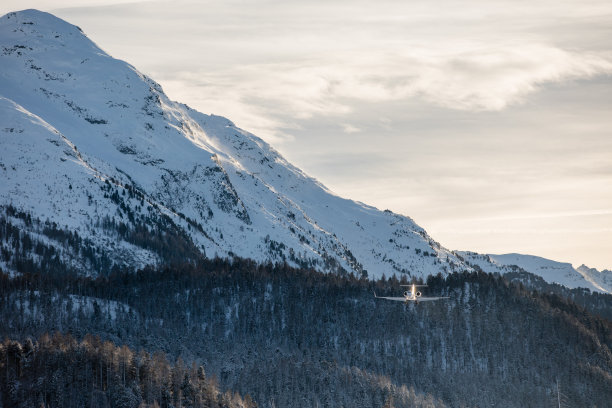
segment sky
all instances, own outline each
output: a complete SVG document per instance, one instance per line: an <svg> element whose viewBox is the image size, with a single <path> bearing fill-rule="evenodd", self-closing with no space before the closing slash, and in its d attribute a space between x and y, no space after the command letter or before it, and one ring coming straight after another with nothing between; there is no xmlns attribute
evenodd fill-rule
<svg viewBox="0 0 612 408"><path fill-rule="evenodd" d="M48 11L78 26L108 54L127 61L162 85L169 97L205 113L221 115L272 144L287 159L339 195L412 217L446 248L487 253L521 253L612 270L612 3L608 0L515 0L353 1L237 0L220 1L2 0L0 14L30 7Z"/></svg>

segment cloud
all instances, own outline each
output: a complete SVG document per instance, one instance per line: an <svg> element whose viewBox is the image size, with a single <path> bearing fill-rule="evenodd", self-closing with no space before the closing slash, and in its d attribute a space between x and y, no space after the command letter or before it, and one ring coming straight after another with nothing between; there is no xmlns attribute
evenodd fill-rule
<svg viewBox="0 0 612 408"><path fill-rule="evenodd" d="M541 44L532 45L516 44L511 46L467 52L439 59L431 63L422 65L419 71L425 73L418 77L415 84L404 89L404 95L420 94L433 103L453 109L478 110L500 110L510 105L519 103L529 94L548 84L591 78L595 76L612 73L612 59L588 53L572 52Z"/></svg>
<svg viewBox="0 0 612 408"><path fill-rule="evenodd" d="M8 12L21 10L25 8L33 8L45 11L49 9L50 5L53 9L57 9L65 7L91 7L91 8L103 6L116 5L125 5L149 2L156 0L55 0L51 2L47 0L28 0L27 4L20 0L3 0L0 9L0 14L4 14Z"/></svg>
<svg viewBox="0 0 612 408"><path fill-rule="evenodd" d="M347 123L343 123L342 126L343 131L348 134L357 133L361 131L359 128Z"/></svg>
<svg viewBox="0 0 612 408"><path fill-rule="evenodd" d="M83 28L105 48L105 36L116 45L120 57L129 55L130 62L160 81L170 94L200 110L229 116L239 125L250 129L273 142L283 142L304 120L317 116L335 117L343 124L359 102L401 102L412 99L448 109L471 111L499 111L522 102L546 85L612 74L608 23L612 5L601 0L565 1L542 1L517 7L515 1L443 0L434 4L383 0L373 4L367 1L263 1L200 2L196 1L150 1L145 8L138 4L122 4L125 0L95 0L95 4L109 4L93 12L87 8L63 9L61 13ZM85 4L80 0L61 0L60 6ZM130 34L130 42L124 40L125 32Z"/></svg>
<svg viewBox="0 0 612 408"><path fill-rule="evenodd" d="M612 58L587 52L569 51L543 44L514 44L502 46L485 47L481 44L473 44L460 51L434 50L415 48L393 53L372 51L364 53L339 53L334 56L317 56L309 60L239 65L216 71L156 72L154 76L171 89L170 94L186 96L200 109L204 107L217 113L228 114L240 125L249 127L256 132L280 142L289 129L295 128L300 121L317 116L345 117L351 112L356 101L379 103L417 98L431 104L449 109L475 111L498 111L522 102L530 95L546 85L591 78L612 73Z"/></svg>

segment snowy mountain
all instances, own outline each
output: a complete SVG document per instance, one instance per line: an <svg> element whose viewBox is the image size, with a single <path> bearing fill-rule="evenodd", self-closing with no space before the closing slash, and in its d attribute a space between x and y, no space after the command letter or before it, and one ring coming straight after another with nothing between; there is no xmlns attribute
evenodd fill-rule
<svg viewBox="0 0 612 408"><path fill-rule="evenodd" d="M576 269L569 263L558 262L540 257L513 253L500 255L488 254L480 254L464 251L458 251L457 253L470 265L485 272L504 274L508 272L524 271L541 277L548 283L557 283L570 288L587 288L595 292L612 293L612 273L608 271L599 272L594 269L589 269L583 265Z"/></svg>
<svg viewBox="0 0 612 408"><path fill-rule="evenodd" d="M162 262L174 251L159 249L171 237L189 254L191 246L207 256L238 256L261 261L280 261L321 270L344 270L373 277L402 273L416 277L470 267L436 242L410 218L339 197L286 161L268 144L222 117L199 113L182 104L169 100L159 85L127 63L113 58L93 43L79 28L41 11L29 10L8 14L0 19L0 158L0 203L5 209L5 218L36 244L56 248L49 251L78 270L95 274L114 265L140 266ZM154 245L142 237L146 235L159 237ZM1 265L11 271L11 260L3 259Z"/></svg>
<svg viewBox="0 0 612 408"><path fill-rule="evenodd" d="M61 263L78 272L96 275L118 266L135 267L191 259L198 256L244 257L260 262L279 262L326 271L347 271L373 278L405 273L409 278L476 268L489 272L504 273L516 267L570 287L587 287L593 290L612 292L609 274L574 268L570 265L525 255L480 255L468 252L451 252L440 245L410 218L339 197L289 163L267 143L222 117L203 114L169 99L158 84L127 63L113 58L92 42L79 28L41 11L29 10L4 15L0 20L0 214L5 225L0 247L0 268L11 271Z"/></svg>
<svg viewBox="0 0 612 408"><path fill-rule="evenodd" d="M597 287L609 293L612 293L612 271L608 270L604 270L600 271L594 268L590 268L583 264L576 269L583 277Z"/></svg>

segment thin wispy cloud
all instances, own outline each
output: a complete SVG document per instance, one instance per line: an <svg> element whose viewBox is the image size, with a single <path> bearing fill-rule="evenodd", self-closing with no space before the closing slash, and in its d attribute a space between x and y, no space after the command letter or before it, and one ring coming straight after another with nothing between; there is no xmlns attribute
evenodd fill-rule
<svg viewBox="0 0 612 408"><path fill-rule="evenodd" d="M219 111L231 111L238 124L249 124L257 133L279 135L285 129L295 127L294 121L319 116L343 117L353 110L354 101L392 102L416 97L426 103L452 109L478 111L484 110L499 111L510 105L522 103L528 95L550 84L587 79L600 75L612 75L612 59L590 53L571 52L540 44L517 45L484 49L475 45L460 52L446 53L414 48L400 53L368 52L366 58L361 54L347 52L306 61L247 65L234 67L217 72L174 72L169 76L159 73L160 79L168 85L171 94L188 94L198 106L216 106Z"/></svg>
<svg viewBox="0 0 612 408"><path fill-rule="evenodd" d="M3 0L1 14L12 11L16 11L28 8L34 8L44 10L48 9L50 7L56 9L68 7L70 8L79 7L85 8L90 7L94 8L101 7L106 7L110 5L121 5L140 4L155 1L157 0L55 0L51 1L47 0L36 0L27 2L16 0Z"/></svg>
<svg viewBox="0 0 612 408"><path fill-rule="evenodd" d="M360 129L350 124L346 123L341 125L344 132L349 134L353 133L357 133L361 131Z"/></svg>

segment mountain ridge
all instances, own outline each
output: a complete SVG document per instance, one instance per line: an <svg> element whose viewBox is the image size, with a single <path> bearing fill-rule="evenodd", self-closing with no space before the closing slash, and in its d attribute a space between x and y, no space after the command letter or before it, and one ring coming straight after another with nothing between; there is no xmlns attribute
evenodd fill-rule
<svg viewBox="0 0 612 408"><path fill-rule="evenodd" d="M572 289L581 287L604 293L612 293L612 279L606 279L607 275L600 273L595 269L591 270L582 266L575 269L571 263L556 261L537 256L514 253L504 254L480 254L468 251L455 251L462 257L466 263L479 270L490 273L498 273L503 275L509 272L523 271L543 278L548 283L557 283Z"/></svg>
<svg viewBox="0 0 612 408"><path fill-rule="evenodd" d="M4 144L21 144L20 154L38 155L37 164L47 155L40 141L57 137L70 143L64 158L58 149L48 166L40 165L34 176L24 181L21 176L32 170L5 153L2 158L7 184L3 190L4 198L42 218L49 217L85 235L90 235L83 226L92 224L87 215L68 213L70 208L88 208L80 202L92 202L98 217L124 218L126 214L102 195L92 193L109 179L119 195L125 195L125 186L130 185L163 212L188 232L195 245L210 255L228 256L233 254L261 261L280 261L363 274L368 271L375 276L406 273L421 277L462 266L460 260L433 240L412 219L338 197L321 184L290 164L268 144L222 117L199 113L186 106L169 100L160 86L128 64L112 58L93 43L76 27L46 13L27 10L3 16L0 24L5 70L0 77L1 94L8 102L3 103L3 122L19 124L4 132ZM67 173L63 184L56 183L62 174L54 174L54 180L39 179L40 175L67 157L81 165ZM24 117L14 117L12 110L23 112L26 117L37 118L40 126L33 129ZM13 137L20 132L38 133L38 142ZM123 205L143 214L142 207L131 200ZM48 196L53 208L37 208ZM150 259L154 256L141 251L140 258ZM125 259L128 264L143 265L134 259ZM191 219L198 228L189 229ZM36 193L46 189L45 197ZM66 204L67 195L74 201Z"/></svg>

